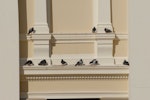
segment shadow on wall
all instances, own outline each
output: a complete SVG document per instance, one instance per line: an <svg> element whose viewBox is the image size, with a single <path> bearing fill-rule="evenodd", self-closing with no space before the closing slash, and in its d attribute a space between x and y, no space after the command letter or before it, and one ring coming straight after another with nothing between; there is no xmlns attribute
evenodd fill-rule
<svg viewBox="0 0 150 100"><path fill-rule="evenodd" d="M121 41L119 39L115 39L113 42L114 46L113 44L113 58L115 56L116 50L116 46L119 45L119 41Z"/></svg>
<svg viewBox="0 0 150 100"><path fill-rule="evenodd" d="M28 33L27 32L27 10L26 6L27 8L26 1L27 0L18 0L19 14L19 35L24 34ZM20 57L23 58L21 57L25 58L28 54L28 45L27 41L20 41L20 46L19 44L20 49L19 47L20 51L24 51L22 52L20 52Z"/></svg>
<svg viewBox="0 0 150 100"><path fill-rule="evenodd" d="M27 33L27 10L26 6L27 8L26 0L18 0L19 14L19 33L22 34Z"/></svg>
<svg viewBox="0 0 150 100"><path fill-rule="evenodd" d="M46 1L47 3L47 15L48 13L47 18L48 24L50 31L48 32L53 33L53 14L52 10L53 12L52 0L48 0Z"/></svg>

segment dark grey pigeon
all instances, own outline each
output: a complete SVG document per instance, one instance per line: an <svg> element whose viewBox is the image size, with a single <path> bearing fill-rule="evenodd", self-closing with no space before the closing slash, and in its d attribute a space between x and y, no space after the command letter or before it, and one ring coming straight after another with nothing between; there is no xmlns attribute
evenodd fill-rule
<svg viewBox="0 0 150 100"><path fill-rule="evenodd" d="M94 59L88 64L95 65L99 65L98 61L95 59Z"/></svg>
<svg viewBox="0 0 150 100"><path fill-rule="evenodd" d="M32 61L30 60L29 60L23 65L33 66L34 65Z"/></svg>
<svg viewBox="0 0 150 100"><path fill-rule="evenodd" d="M107 33L111 33L112 31L110 29L106 28L103 30Z"/></svg>
<svg viewBox="0 0 150 100"><path fill-rule="evenodd" d="M45 59L41 61L38 65L43 65L44 66L48 65L48 64Z"/></svg>
<svg viewBox="0 0 150 100"><path fill-rule="evenodd" d="M65 66L66 65L68 65L67 62L62 59L61 62L61 64Z"/></svg>
<svg viewBox="0 0 150 100"><path fill-rule="evenodd" d="M81 59L74 65L76 66L80 66L84 65L83 62L83 60Z"/></svg>
<svg viewBox="0 0 150 100"><path fill-rule="evenodd" d="M96 33L96 27L93 27L92 30L93 33Z"/></svg>
<svg viewBox="0 0 150 100"><path fill-rule="evenodd" d="M128 65L129 67L129 62L125 60L124 59L123 65Z"/></svg>
<svg viewBox="0 0 150 100"><path fill-rule="evenodd" d="M29 29L28 35L32 33L32 32L35 33L36 32L34 28L33 27Z"/></svg>

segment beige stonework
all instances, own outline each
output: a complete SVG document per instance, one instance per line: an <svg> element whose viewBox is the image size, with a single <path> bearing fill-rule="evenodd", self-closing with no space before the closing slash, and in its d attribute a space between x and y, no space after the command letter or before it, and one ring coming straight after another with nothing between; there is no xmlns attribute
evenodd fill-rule
<svg viewBox="0 0 150 100"><path fill-rule="evenodd" d="M50 80L52 81L29 81L28 84L28 88L29 88L28 92L34 92L36 91L41 92L45 91L43 92L48 92L52 93L59 92L69 92L73 91L71 92L82 91L93 91L93 92L97 91L101 91L105 92L110 91L117 91L115 92L120 91L118 92L123 91L128 91L128 80L52 80L54 81Z"/></svg>
<svg viewBox="0 0 150 100"><path fill-rule="evenodd" d="M91 33L91 30L93 26L93 1L91 0L52 0L52 7L49 7L51 8L53 13L51 17L54 17L52 18L53 19L49 18L47 19L52 20L53 34L58 33ZM128 91L128 79L115 80L111 79L105 79L103 80L45 80L21 81L20 84L20 92L55 92L84 91L100 91L104 92L109 91L113 91L117 92L124 91ZM112 6L112 22L115 33L116 34L128 34L127 17L127 0L111 0ZM65 43L53 43L52 46L51 51L52 49L52 54L94 54L95 52L95 46L94 42L85 42L83 43L71 43L73 44ZM33 25L34 23L34 0L27 0L21 1L19 0L19 10L20 34L24 34L24 36ZM114 44L113 51L114 51L113 56L116 57L128 57L128 39L115 39L113 43ZM29 40L20 40L20 58L31 58L34 56L33 53L34 50L33 45L33 41ZM112 98L110 99L113 100L127 100L127 98ZM44 99L26 99L29 100L46 100ZM102 100L109 100L110 98L102 98Z"/></svg>
<svg viewBox="0 0 150 100"><path fill-rule="evenodd" d="M114 40L114 56L117 57L128 57L128 40Z"/></svg>
<svg viewBox="0 0 150 100"><path fill-rule="evenodd" d="M52 52L53 50L52 54L94 54L94 43L86 43L78 44L80 43L75 43L73 44L54 44L52 48Z"/></svg>

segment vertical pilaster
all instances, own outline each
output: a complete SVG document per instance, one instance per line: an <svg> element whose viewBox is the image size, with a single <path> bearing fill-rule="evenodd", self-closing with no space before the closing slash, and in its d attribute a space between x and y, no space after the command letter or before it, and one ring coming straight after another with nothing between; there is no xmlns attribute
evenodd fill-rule
<svg viewBox="0 0 150 100"><path fill-rule="evenodd" d="M50 51L51 53L50 49L51 51L50 42L51 36L49 32L49 29L47 17L47 1L45 0L35 0L34 11L35 9L34 13L35 11L34 20L34 27L36 31L32 36L32 39L34 43L34 49L33 60L36 66L41 60L45 59L48 63L50 65L51 65L50 60Z"/></svg>
<svg viewBox="0 0 150 100"><path fill-rule="evenodd" d="M105 33L104 29L107 28L113 30L111 20L111 4L110 0L93 0L93 8L94 12L93 10L94 19L93 22L94 26L97 26L97 32L100 33Z"/></svg>
<svg viewBox="0 0 150 100"><path fill-rule="evenodd" d="M114 64L113 51L113 38L108 39L110 40L98 40L97 43L97 59L99 60L100 64L105 65L113 65Z"/></svg>
<svg viewBox="0 0 150 100"><path fill-rule="evenodd" d="M114 33L104 34L105 33L104 29L107 28L113 31L111 20L111 0L93 0L93 24L96 28L97 26L97 33L101 33L102 34L98 34L96 35L104 38L98 39L97 38L96 44L95 46L97 47L95 51L95 53L97 57L98 61L99 59L100 64L105 65L110 65L114 64L113 51L113 40L115 37Z"/></svg>
<svg viewBox="0 0 150 100"><path fill-rule="evenodd" d="M35 0L35 6L34 4L35 8L35 9L34 13L35 11L34 20L35 18L34 23L34 27L36 30L36 34L48 34L49 32L49 30L47 18L47 7L46 0Z"/></svg>

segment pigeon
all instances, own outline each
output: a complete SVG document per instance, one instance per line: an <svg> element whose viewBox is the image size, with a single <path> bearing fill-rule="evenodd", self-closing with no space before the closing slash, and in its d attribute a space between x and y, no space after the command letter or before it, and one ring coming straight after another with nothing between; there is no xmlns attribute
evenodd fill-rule
<svg viewBox="0 0 150 100"><path fill-rule="evenodd" d="M48 65L48 64L45 59L41 61L38 65L43 65L44 66Z"/></svg>
<svg viewBox="0 0 150 100"><path fill-rule="evenodd" d="M84 65L83 62L83 60L81 59L74 65L76 66L80 66Z"/></svg>
<svg viewBox="0 0 150 100"><path fill-rule="evenodd" d="M23 65L33 66L34 65L32 61L30 60L29 60Z"/></svg>
<svg viewBox="0 0 150 100"><path fill-rule="evenodd" d="M36 32L34 28L33 27L29 29L28 35L32 33L32 32L35 33Z"/></svg>
<svg viewBox="0 0 150 100"><path fill-rule="evenodd" d="M61 62L61 64L65 66L66 65L68 65L67 62L62 59Z"/></svg>
<svg viewBox="0 0 150 100"><path fill-rule="evenodd" d="M94 26L92 29L93 34L94 33L96 33L96 28Z"/></svg>
<svg viewBox="0 0 150 100"><path fill-rule="evenodd" d="M123 65L128 65L129 67L129 62L125 60L124 59Z"/></svg>
<svg viewBox="0 0 150 100"><path fill-rule="evenodd" d="M112 31L110 29L106 28L103 30L107 33L111 33Z"/></svg>
<svg viewBox="0 0 150 100"><path fill-rule="evenodd" d="M95 59L94 59L88 64L95 65L99 65L98 61Z"/></svg>

